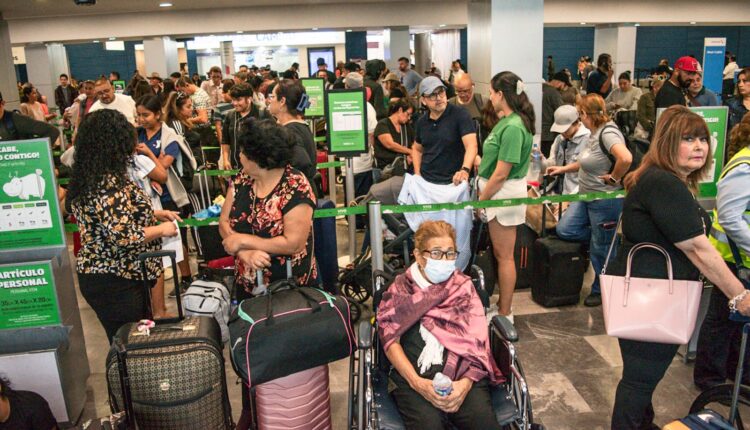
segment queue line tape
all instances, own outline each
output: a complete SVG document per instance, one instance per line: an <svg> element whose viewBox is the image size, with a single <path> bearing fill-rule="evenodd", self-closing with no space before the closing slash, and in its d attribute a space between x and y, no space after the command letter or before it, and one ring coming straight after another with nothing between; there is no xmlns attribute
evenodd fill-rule
<svg viewBox="0 0 750 430"><path fill-rule="evenodd" d="M583 202L624 197L625 191L621 191L561 195L508 199L480 201L471 201L455 203L422 204L408 205L381 205L381 213L388 214L423 212L431 212L453 210L468 210L486 208L508 207L522 205L532 205L568 202ZM354 206L330 209L321 209L314 211L314 218L322 218L366 214L369 209L365 206ZM219 218L212 218L200 219L188 218L178 224L182 227L198 227L218 224ZM78 231L77 224L65 224L66 233Z"/></svg>

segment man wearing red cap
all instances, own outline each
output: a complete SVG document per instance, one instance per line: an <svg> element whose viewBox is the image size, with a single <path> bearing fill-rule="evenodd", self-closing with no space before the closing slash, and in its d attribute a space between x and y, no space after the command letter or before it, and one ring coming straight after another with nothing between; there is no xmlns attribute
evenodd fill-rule
<svg viewBox="0 0 750 430"><path fill-rule="evenodd" d="M674 66L674 70L671 77L663 86L656 96L655 101L656 108L667 108L674 105L687 105L686 91L697 76L701 69L699 62L694 58L687 56L683 56L677 60Z"/></svg>

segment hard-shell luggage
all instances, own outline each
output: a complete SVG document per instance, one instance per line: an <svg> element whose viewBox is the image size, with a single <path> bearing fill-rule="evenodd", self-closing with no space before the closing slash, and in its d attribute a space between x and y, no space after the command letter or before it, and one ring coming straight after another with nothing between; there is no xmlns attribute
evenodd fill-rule
<svg viewBox="0 0 750 430"><path fill-rule="evenodd" d="M213 317L184 317L179 293L177 289L178 318L157 321L155 326L147 330L139 323L129 323L120 328L114 338L113 346L106 360L106 370L110 405L113 412L126 411L131 426L142 430L149 429L229 429L233 427L230 403L228 397L220 328ZM139 258L145 269L145 259L169 256L175 268L174 252L159 251L141 254ZM177 273L173 280L178 284Z"/></svg>
<svg viewBox="0 0 750 430"><path fill-rule="evenodd" d="M314 218L313 223L314 245L314 251L319 270L320 279L325 290L330 293L335 294L337 289L339 266L338 266L336 221L335 217L326 217L324 218ZM317 209L328 209L335 208L335 204L328 199L320 198L317 202Z"/></svg>
<svg viewBox="0 0 750 430"><path fill-rule="evenodd" d="M273 281L267 288L265 294L243 300L233 312L229 322L230 338L230 356L235 372L251 387L350 356L356 347L354 334L351 326L349 303L343 296L332 295L316 288L298 287L291 277L291 266L287 258L287 279Z"/></svg>
<svg viewBox="0 0 750 430"><path fill-rule="evenodd" d="M588 263L583 252L583 245L578 242L570 242L562 240L555 236L546 236L547 230L543 228L541 232L541 237L534 242L534 258L532 266L532 280L531 287L533 300L542 306L551 307L578 304L584 276ZM546 225L546 215L553 212L546 209L542 211L541 220L541 225ZM546 188L546 180L541 192L544 196ZM562 212L560 207L558 213Z"/></svg>
<svg viewBox="0 0 750 430"><path fill-rule="evenodd" d="M328 365L321 365L316 367L273 380L256 386L255 394L256 418L259 430L305 430L312 429L321 430L332 429Z"/></svg>

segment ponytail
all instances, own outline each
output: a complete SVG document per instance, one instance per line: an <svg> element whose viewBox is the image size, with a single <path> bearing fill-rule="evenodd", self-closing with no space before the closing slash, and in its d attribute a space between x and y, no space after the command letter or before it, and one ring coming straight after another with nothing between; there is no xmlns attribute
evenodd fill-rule
<svg viewBox="0 0 750 430"><path fill-rule="evenodd" d="M529 99L525 91L525 85L521 79L515 74L509 71L504 71L495 75L491 81L491 87L496 92L502 92L510 108L521 117L525 127L533 136L535 133L535 117L534 108Z"/></svg>

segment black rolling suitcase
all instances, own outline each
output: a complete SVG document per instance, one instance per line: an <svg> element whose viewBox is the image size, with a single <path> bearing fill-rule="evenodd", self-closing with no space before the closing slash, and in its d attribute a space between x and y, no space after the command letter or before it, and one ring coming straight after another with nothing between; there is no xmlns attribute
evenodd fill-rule
<svg viewBox="0 0 750 430"><path fill-rule="evenodd" d="M106 361L106 370L110 403L113 412L125 411L130 428L149 429L233 429L231 409L228 397L220 328L214 318L201 316L184 318L182 309L180 295L177 289L178 318L157 321L156 326L147 331L139 329L139 323L129 323L120 328L114 338L112 347ZM175 268L174 252L158 251L139 255L143 268L148 258L170 257ZM174 279L178 285L176 273Z"/></svg>
<svg viewBox="0 0 750 430"><path fill-rule="evenodd" d="M534 244L539 236L532 228L525 224L517 225L516 240L514 254L516 272L517 276L515 289L520 289L532 287L533 263L535 259L534 250Z"/></svg>
<svg viewBox="0 0 750 430"><path fill-rule="evenodd" d="M542 228L542 237L536 240L534 244L533 276L531 285L532 299L537 303L545 307L551 307L578 304L584 276L587 266L587 261L583 252L583 245L578 242L570 242L562 240L554 236L546 236L546 230ZM547 210L542 210L542 225L545 225L545 217Z"/></svg>

